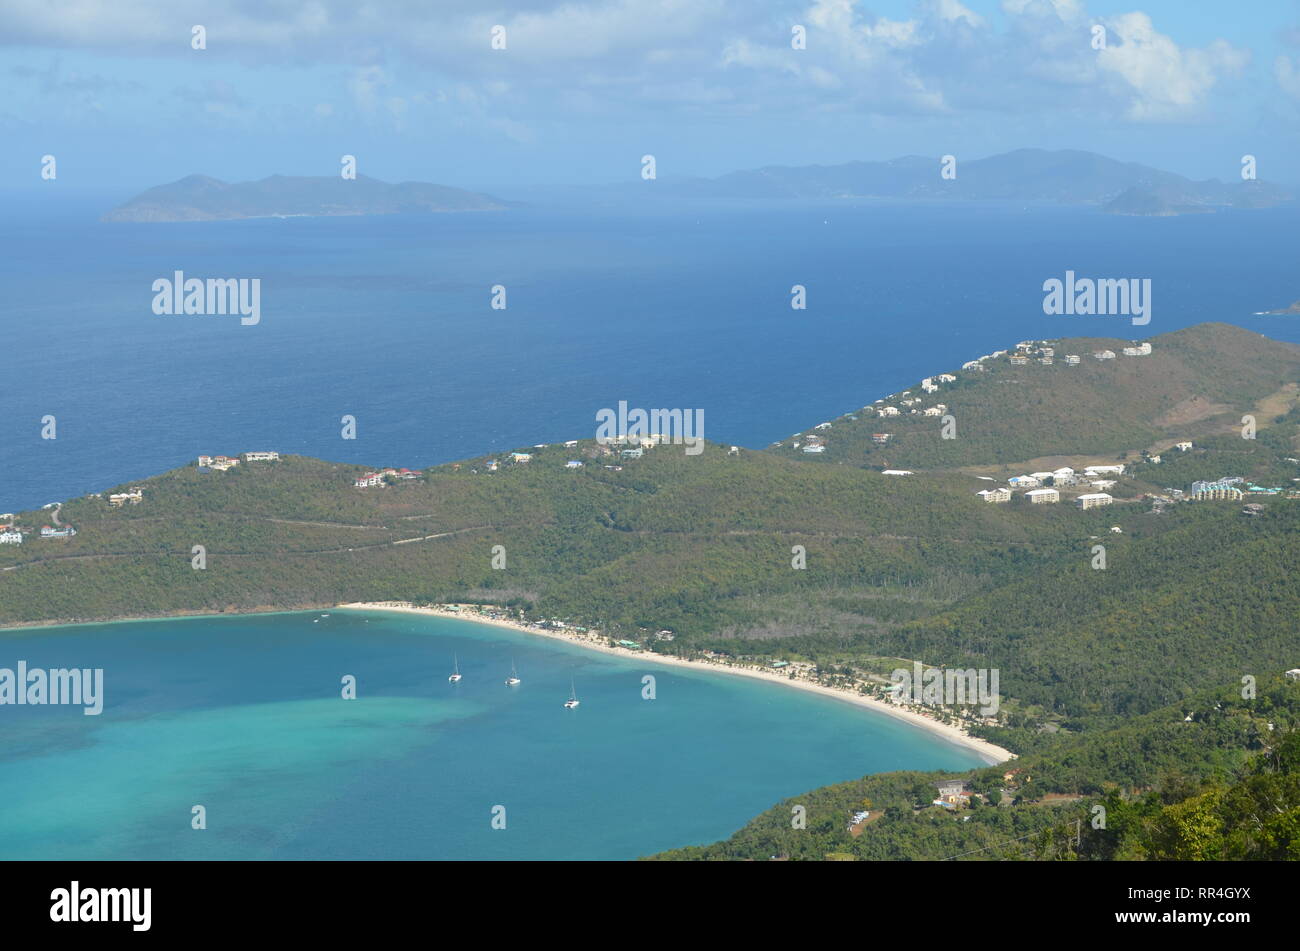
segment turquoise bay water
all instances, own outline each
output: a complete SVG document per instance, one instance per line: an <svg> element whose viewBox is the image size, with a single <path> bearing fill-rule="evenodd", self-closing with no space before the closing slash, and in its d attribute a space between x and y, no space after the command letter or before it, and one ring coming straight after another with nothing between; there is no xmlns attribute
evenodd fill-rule
<svg viewBox="0 0 1300 951"><path fill-rule="evenodd" d="M617 657L473 622L380 612L331 611L74 626L0 634L0 666L104 668L104 712L85 717L79 707L0 706L0 859L349 858L621 859L723 838L783 797L868 773L901 769L966 768L980 763L976 755L906 724L833 699L737 677ZM207 830L191 830L191 808L206 807ZM345 674L357 677L357 700L340 698ZM577 710L563 709L572 677L582 703ZM656 700L642 699L642 676L656 677ZM523 683L513 689L503 685L513 658ZM448 684L453 652L459 657L462 683ZM492 829L492 809L505 806L506 829Z"/></svg>

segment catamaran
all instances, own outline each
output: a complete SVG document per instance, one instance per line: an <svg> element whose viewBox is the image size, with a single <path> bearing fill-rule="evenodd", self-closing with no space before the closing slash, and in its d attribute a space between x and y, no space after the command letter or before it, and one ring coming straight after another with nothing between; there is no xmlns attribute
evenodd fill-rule
<svg viewBox="0 0 1300 951"><path fill-rule="evenodd" d="M513 686L517 685L521 682L517 675L513 658L512 661L512 667L511 674L505 681L506 686Z"/></svg>
<svg viewBox="0 0 1300 951"><path fill-rule="evenodd" d="M573 686L573 682L571 679L571 695L568 701L564 703L565 708L570 709L576 708L580 702L576 697L576 691Z"/></svg>
<svg viewBox="0 0 1300 951"><path fill-rule="evenodd" d="M454 683L458 682L462 676L459 672L458 665L458 659L454 653L454 673L448 677L449 682Z"/></svg>

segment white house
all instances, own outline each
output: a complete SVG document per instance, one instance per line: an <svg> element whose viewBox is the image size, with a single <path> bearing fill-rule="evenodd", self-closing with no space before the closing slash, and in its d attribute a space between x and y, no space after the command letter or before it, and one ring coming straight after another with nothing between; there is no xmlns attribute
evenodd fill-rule
<svg viewBox="0 0 1300 951"><path fill-rule="evenodd" d="M1190 441L1183 441L1177 443L1175 447L1178 451L1185 452L1191 450L1194 444Z"/></svg>
<svg viewBox="0 0 1300 951"><path fill-rule="evenodd" d="M1108 490L1116 485L1116 480L1106 480L1094 480L1089 483L1091 486L1099 490Z"/></svg>
<svg viewBox="0 0 1300 951"><path fill-rule="evenodd" d="M980 490L976 494L983 498L987 503L1002 503L1009 502L1012 496L1010 490L1004 487L1000 487L993 489Z"/></svg>
<svg viewBox="0 0 1300 951"><path fill-rule="evenodd" d="M23 534L16 530L8 529L0 532L0 544L22 544L23 540Z"/></svg>
<svg viewBox="0 0 1300 951"><path fill-rule="evenodd" d="M1101 350L1093 353L1094 358L1100 361L1107 360L1112 360L1116 358L1116 356L1114 352L1110 350Z"/></svg>
<svg viewBox="0 0 1300 951"><path fill-rule="evenodd" d="M1065 363L1068 365L1076 365L1080 364L1080 357L1077 355L1070 354L1065 356Z"/></svg>
<svg viewBox="0 0 1300 951"><path fill-rule="evenodd" d="M579 460L570 460L566 462L566 468L573 469L579 468L583 467L584 463Z"/></svg>
<svg viewBox="0 0 1300 951"><path fill-rule="evenodd" d="M1091 509L1091 508L1108 506L1113 503L1113 498L1109 495L1105 493L1090 493L1078 496L1076 500L1076 505L1081 509Z"/></svg>
<svg viewBox="0 0 1300 951"><path fill-rule="evenodd" d="M945 373L940 375L936 378L941 382L949 383L956 382L956 377L951 374Z"/></svg>
<svg viewBox="0 0 1300 951"><path fill-rule="evenodd" d="M1090 465L1085 468L1085 475L1089 476L1096 475L1110 474L1121 475L1125 472L1125 466L1121 464L1115 465Z"/></svg>
<svg viewBox="0 0 1300 951"><path fill-rule="evenodd" d="M914 472L907 470L886 469L881 472L885 475L902 476L909 476L914 474Z"/></svg>
<svg viewBox="0 0 1300 951"><path fill-rule="evenodd" d="M1059 491L1053 488L1040 488L1027 491L1026 496L1032 504L1043 504L1058 503L1060 499Z"/></svg>
<svg viewBox="0 0 1300 951"><path fill-rule="evenodd" d="M936 406L924 409L922 415L929 417L937 417L942 415L942 409Z"/></svg>
<svg viewBox="0 0 1300 951"><path fill-rule="evenodd" d="M1148 355L1153 351L1149 341L1137 346L1123 348L1122 353L1127 356L1137 356Z"/></svg>
<svg viewBox="0 0 1300 951"><path fill-rule="evenodd" d="M243 454L244 460L248 462L259 461L278 461L280 457L278 452L270 451L256 451L252 452L247 452Z"/></svg>
<svg viewBox="0 0 1300 951"><path fill-rule="evenodd" d="M1029 475L1012 476L1008 481L1009 485L1014 488L1028 488L1040 486L1039 480Z"/></svg>

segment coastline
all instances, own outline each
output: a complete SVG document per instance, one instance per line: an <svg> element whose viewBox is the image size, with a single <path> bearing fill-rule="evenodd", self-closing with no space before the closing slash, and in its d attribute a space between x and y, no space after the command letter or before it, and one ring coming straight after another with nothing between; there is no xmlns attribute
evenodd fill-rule
<svg viewBox="0 0 1300 951"><path fill-rule="evenodd" d="M964 730L913 709L884 701L847 689L790 678L778 670L756 666L721 663L704 658L693 660L647 651L611 646L604 635L592 633L563 632L525 624L505 618L495 618L479 613L477 605L442 605L422 607L409 602L353 602L334 605L339 610L388 611L463 620L506 628L522 633L541 636L612 655L638 659L663 665L707 670L713 672L736 675L819 694L856 705L906 722L976 754L988 765L996 765L1016 758L1016 754L988 741L971 735Z"/></svg>

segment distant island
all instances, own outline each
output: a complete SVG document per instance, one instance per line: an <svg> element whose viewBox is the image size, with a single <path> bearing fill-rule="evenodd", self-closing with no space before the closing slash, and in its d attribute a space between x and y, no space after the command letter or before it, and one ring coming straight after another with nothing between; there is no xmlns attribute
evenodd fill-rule
<svg viewBox="0 0 1300 951"><path fill-rule="evenodd" d="M1215 179L1197 182L1177 174L1084 151L1023 149L984 158L965 159L957 155L953 177L946 179L940 176L941 160L937 157L907 156L885 161L859 161L829 166L771 167L733 172L714 179L665 180L660 187L673 194L714 198L838 200L851 199L1024 201L1100 205L1107 213L1141 215L1172 215L1235 208L1265 208L1294 199L1294 195L1279 186L1257 181L1226 184Z"/></svg>
<svg viewBox="0 0 1300 951"><path fill-rule="evenodd" d="M261 217L340 216L503 210L511 204L480 193L440 185L418 182L388 183L361 175L351 180L340 177L298 177L275 175L255 182L229 183L201 175L192 175L172 183L151 188L103 215L101 221L146 223L232 220Z"/></svg>
<svg viewBox="0 0 1300 951"><path fill-rule="evenodd" d="M1286 307L1262 312L1259 312L1264 315L1300 315L1300 299Z"/></svg>

